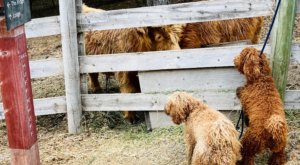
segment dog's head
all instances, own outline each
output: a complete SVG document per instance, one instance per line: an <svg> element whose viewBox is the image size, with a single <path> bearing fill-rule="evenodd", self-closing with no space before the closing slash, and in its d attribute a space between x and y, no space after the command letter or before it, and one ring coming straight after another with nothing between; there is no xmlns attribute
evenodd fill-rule
<svg viewBox="0 0 300 165"><path fill-rule="evenodd" d="M199 104L198 100L194 99L193 96L185 92L175 92L169 97L166 104L164 108L166 114L170 116L175 124L181 124L183 121L184 123L191 112L192 112L193 108L197 106L197 104Z"/></svg>
<svg viewBox="0 0 300 165"><path fill-rule="evenodd" d="M235 56L234 62L235 66L239 72L245 75L248 81L253 81L259 78L260 76L265 75L270 75L271 69L270 69L268 61L266 56L264 53L260 58L259 55L260 54L258 50L254 48L246 48L242 50L242 52L236 58Z"/></svg>

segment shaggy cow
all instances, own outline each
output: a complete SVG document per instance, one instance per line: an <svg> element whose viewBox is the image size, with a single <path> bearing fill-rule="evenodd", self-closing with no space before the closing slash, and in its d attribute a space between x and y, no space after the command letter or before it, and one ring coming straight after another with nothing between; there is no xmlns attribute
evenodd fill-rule
<svg viewBox="0 0 300 165"><path fill-rule="evenodd" d="M185 27L181 39L180 43L180 47L184 49L187 48L197 48L204 47L208 45L217 44L225 42L230 42L242 40L251 40L252 44L255 44L259 42L260 33L263 23L263 17L255 17L253 18L248 18L228 20L218 21L214 21L194 23L188 23Z"/></svg>
<svg viewBox="0 0 300 165"><path fill-rule="evenodd" d="M177 50L181 48L178 43L182 32L182 25L168 25L170 26L154 27L150 27L132 28L113 30L108 30L89 32L85 34L85 41L86 53L87 55L108 54L120 53L139 52L151 51L164 50ZM118 72L114 74L116 78L119 83L121 93L137 93L141 92L139 81L137 76L137 72ZM100 91L100 85L98 81L98 73L89 73L90 81L90 85L93 92L97 92ZM134 122L136 118L134 112L125 112L125 118L129 120L130 122ZM87 12L91 11L91 8L82 10ZM87 6L83 6L84 9Z"/></svg>

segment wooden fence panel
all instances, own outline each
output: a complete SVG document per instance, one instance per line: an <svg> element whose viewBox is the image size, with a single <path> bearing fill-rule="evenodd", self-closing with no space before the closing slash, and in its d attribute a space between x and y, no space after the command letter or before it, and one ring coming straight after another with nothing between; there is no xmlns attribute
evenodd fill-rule
<svg viewBox="0 0 300 165"><path fill-rule="evenodd" d="M131 53L112 55L105 55L89 56L79 57L80 65L80 73L97 72L124 71L130 71L134 70L147 71L163 69L178 69L212 67L229 67L233 66L232 59L246 46L229 46L231 47L213 48L191 49L187 50L175 51L151 52L137 53ZM51 59L39 60L30 61L30 65L31 75L32 78L41 78L60 75L63 75L63 68L62 59L58 58ZM293 44L292 51L291 64L300 64L300 44ZM270 53L270 45L266 49L266 53ZM261 48L261 45L257 45L256 48ZM114 64L118 63L118 65ZM165 61L167 62L160 62Z"/></svg>
<svg viewBox="0 0 300 165"><path fill-rule="evenodd" d="M57 97L38 99L34 99L34 101L35 115L38 116L54 114L62 113L66 113L66 101L65 96L60 96L62 97ZM4 119L3 105L0 102L0 119Z"/></svg>
<svg viewBox="0 0 300 165"><path fill-rule="evenodd" d="M63 75L63 66L62 59L56 58L52 59L50 59L40 60L30 61L30 64L31 78L39 78L48 77L52 76Z"/></svg>
<svg viewBox="0 0 300 165"><path fill-rule="evenodd" d="M234 57L240 53L243 48L248 47L253 45L248 45L244 46L216 47L209 48L193 49L188 49L176 51L161 51L153 52L131 53L127 53L111 55L94 55L79 57L80 69L80 73L101 72L130 71L150 71L157 70L180 69L198 68L215 67L232 67ZM300 63L299 56L300 58L300 48L299 44L294 44L293 55L290 62ZM265 51L268 55L270 51L270 46L267 46ZM256 48L261 49L262 45L255 45Z"/></svg>
<svg viewBox="0 0 300 165"><path fill-rule="evenodd" d="M126 9L102 12L103 13L93 13L83 14L77 18L82 21L80 27L79 31L86 31L114 29L138 27L151 26L157 26L170 24L174 24L198 22L202 22L214 20L219 20L239 18L261 16L271 15L273 10L273 0L227 0L225 1L204 1L187 3L179 4L158 6L150 7L146 7L130 9Z"/></svg>
<svg viewBox="0 0 300 165"><path fill-rule="evenodd" d="M76 6L74 1L59 0L59 4L61 23L62 44L63 60L64 72L65 86L67 105L68 129L70 134L76 134L80 132L80 126L82 107L81 109L80 86L80 77L78 57L77 27L76 18Z"/></svg>
<svg viewBox="0 0 300 165"><path fill-rule="evenodd" d="M211 67L214 65L213 67L229 67L233 66L232 61L233 57L239 52L246 46L235 46L233 47L211 48L192 49L188 50L174 51L153 52L135 53L128 53L116 55L108 55L86 56L79 58L80 62L80 73L97 72L124 71L130 71L134 70L147 71L163 69L177 69L194 68L192 67L200 68ZM53 76L63 75L63 66L61 58L51 58L53 59L38 60L34 60L30 61L31 78L41 78ZM300 64L300 44L293 44L292 51L291 64ZM178 57L178 66L175 62L173 65L170 61L175 61ZM269 45L266 49L266 53L270 53L270 48ZM207 62L207 59L213 62L207 63L204 61L204 58ZM167 66L166 64L158 61L162 61L166 60ZM218 52L222 52L222 54L213 54ZM261 44L254 47L260 48ZM122 61L122 63L118 63L118 61ZM150 66L152 62L154 65ZM153 58L154 55L157 58ZM198 59L195 62L194 59ZM125 64L124 60L127 61ZM147 63L147 66L144 64Z"/></svg>
<svg viewBox="0 0 300 165"><path fill-rule="evenodd" d="M83 105L83 110L88 111L125 111L129 110L134 111L151 111L153 112L162 111L167 98L170 93L163 93L147 94L140 93L136 94L84 94L81 96ZM234 92L224 92L220 91L210 92L200 92L194 91L193 95L202 99L209 104L217 109L222 110L240 110L240 105L239 101L236 97ZM39 99L34 99L35 112L37 116L44 115L62 113L66 113L66 104L65 95L60 97L49 98ZM295 90L293 91L287 91L285 101L285 108L288 109L300 110L300 90ZM4 113L2 103L0 103L0 119L4 119Z"/></svg>
<svg viewBox="0 0 300 165"><path fill-rule="evenodd" d="M140 93L138 94L96 94L92 95L90 94L82 95L83 109L86 111L125 111L129 110L134 111L162 111L167 97L170 93L154 93L146 94ZM236 97L234 92L224 92L220 91L210 92L199 92L196 91L192 92L196 97L200 98L217 109L220 110L240 110L240 105L239 101ZM287 97L285 101L285 109L300 109L300 90L295 91L287 91L286 93Z"/></svg>
<svg viewBox="0 0 300 165"><path fill-rule="evenodd" d="M184 23L214 20L260 16L264 16L272 14L272 0L265 0L261 1L257 0L247 0L248 3L242 0L227 0L229 5L221 1L196 2L164 6L149 7L130 9L114 10L101 13L80 14L77 19L82 22L80 25L80 31L101 30L147 26L156 26L160 25ZM33 19L29 22L25 24L27 38L40 37L61 34L60 29L60 16L51 16L53 17L48 17Z"/></svg>
<svg viewBox="0 0 300 165"><path fill-rule="evenodd" d="M28 38L39 37L62 34L61 33L60 28L60 17L58 16L52 16L54 17L49 17L33 19L29 22L25 24L26 37Z"/></svg>
<svg viewBox="0 0 300 165"><path fill-rule="evenodd" d="M242 86L245 82L244 77L236 69L232 68L203 68L205 69L182 70L178 70L151 72L140 72L139 75L141 90L143 93L166 92L178 90L197 91L235 91L237 87Z"/></svg>

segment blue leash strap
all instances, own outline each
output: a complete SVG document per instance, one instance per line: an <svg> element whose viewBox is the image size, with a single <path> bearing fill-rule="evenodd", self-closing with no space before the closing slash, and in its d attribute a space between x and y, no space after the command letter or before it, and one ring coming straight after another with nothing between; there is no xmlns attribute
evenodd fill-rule
<svg viewBox="0 0 300 165"><path fill-rule="evenodd" d="M269 38L274 24L276 17L279 9L280 3L281 5L281 0L278 0L278 3L273 17L272 20L268 33L263 46L262 48L259 56L261 57L263 53Z"/></svg>

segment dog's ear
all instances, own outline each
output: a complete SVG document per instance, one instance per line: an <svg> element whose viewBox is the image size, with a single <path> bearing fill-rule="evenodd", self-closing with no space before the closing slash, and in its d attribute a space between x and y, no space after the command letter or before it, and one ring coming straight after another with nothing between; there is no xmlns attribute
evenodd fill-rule
<svg viewBox="0 0 300 165"><path fill-rule="evenodd" d="M189 115L191 111L191 107L193 103L191 99L193 98L188 94L184 92L175 92L175 93L171 95L168 99L167 103L165 106L165 113L171 117L173 122L176 124L181 124L181 123L186 121L186 119Z"/></svg>
<svg viewBox="0 0 300 165"><path fill-rule="evenodd" d="M164 109L164 110L167 115L170 116L173 122L173 123L178 124L180 124L185 121L186 117L185 113L182 110L174 100L171 100L171 97L165 106Z"/></svg>

